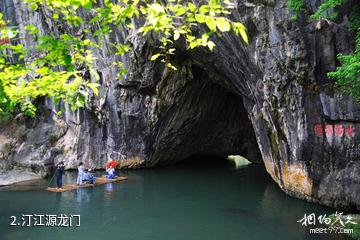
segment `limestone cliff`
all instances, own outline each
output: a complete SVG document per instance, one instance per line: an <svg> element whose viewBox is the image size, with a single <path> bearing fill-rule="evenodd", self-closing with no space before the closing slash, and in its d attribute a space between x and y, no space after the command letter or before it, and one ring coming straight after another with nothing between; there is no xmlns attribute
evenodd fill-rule
<svg viewBox="0 0 360 240"><path fill-rule="evenodd" d="M108 35L108 42L126 39L133 49L122 61L129 70L127 76L120 80L116 78L116 73L110 64L115 57L106 47L96 53L96 69L100 76L100 97L92 96L85 109L72 113L68 110L61 118L53 116L52 111L57 108L48 100L44 100L43 118L33 122L25 142L15 144L11 160L15 165L45 168L60 160L64 160L68 168L73 168L79 160L94 167L102 167L109 158L123 159L133 157L144 160L143 166L150 167L155 165L172 163L197 153L220 154L242 154L254 161L262 158L269 173L282 189L290 195L336 207L360 210L360 130L360 108L351 98L336 91L331 81L326 76L327 71L334 70L337 64L336 54L350 52L353 45L352 39L347 29L347 16L355 1L351 1L341 9L342 13L336 23L314 22L303 16L295 22L290 20L291 14L286 8L287 0L272 0L254 1L239 1L233 16L246 24L250 37L250 45L246 46L236 35L228 34L214 40L217 46L213 53L203 50L186 51L179 42L176 56L173 60L179 70L175 72L165 68L161 63L155 63L148 60L156 48L156 38L144 38L133 32L114 32ZM13 23L21 27L28 23L34 24L43 32L60 31L59 23L49 18L45 10L40 9L35 14L28 11L21 0L4 0L0 8ZM319 1L306 1L308 11L313 12ZM24 44L31 45L25 38Z"/></svg>

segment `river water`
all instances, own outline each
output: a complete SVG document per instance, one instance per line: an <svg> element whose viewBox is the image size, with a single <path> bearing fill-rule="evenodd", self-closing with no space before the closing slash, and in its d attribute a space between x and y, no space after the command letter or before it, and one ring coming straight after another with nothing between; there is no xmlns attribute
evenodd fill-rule
<svg viewBox="0 0 360 240"><path fill-rule="evenodd" d="M53 193L42 191L41 186L47 183L43 181L36 186L24 186L15 188L3 188L0 192L0 240L20 240L97 239L110 240L114 239L139 240L196 240L269 239L285 240L308 239L348 239L342 234L332 235L326 234L309 234L309 228L303 226L298 222L305 214L314 213L318 216L335 212L334 210L292 198L283 193L271 179L265 171L263 166L254 164L244 168L236 170L226 164L218 163L180 165L169 167L132 171L124 173L130 178L126 181L97 186L93 188L86 188L64 193ZM22 224L21 218L22 214L79 215L82 220L79 227L60 227L33 226L33 221L31 227L19 226L9 226L12 221L11 216L17 217L15 223ZM65 183L75 181L76 173L70 171L64 178ZM73 222L78 219L74 217Z"/></svg>

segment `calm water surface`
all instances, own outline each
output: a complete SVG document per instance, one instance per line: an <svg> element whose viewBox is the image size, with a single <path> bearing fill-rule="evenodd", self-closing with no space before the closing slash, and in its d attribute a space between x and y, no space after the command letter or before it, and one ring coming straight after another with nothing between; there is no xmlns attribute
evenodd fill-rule
<svg viewBox="0 0 360 240"><path fill-rule="evenodd" d="M237 170L233 169L226 164L218 163L203 165L179 165L179 166L128 172L129 180L119 183L114 183L62 193L52 193L43 191L40 187L31 187L27 186L16 189L21 191L12 191L8 188L3 188L0 192L0 240L27 240L89 239L164 240L261 239L293 240L300 239L346 239L343 235L331 236L323 234L310 235L307 228L303 227L297 221L303 217L305 213L325 214L334 212L334 210L288 197L272 181L261 165L253 165ZM14 226L10 227L10 216L16 216L20 218L22 214L59 214L81 214L81 226L77 228L21 227ZM75 180L75 173L67 173L64 180L70 182Z"/></svg>

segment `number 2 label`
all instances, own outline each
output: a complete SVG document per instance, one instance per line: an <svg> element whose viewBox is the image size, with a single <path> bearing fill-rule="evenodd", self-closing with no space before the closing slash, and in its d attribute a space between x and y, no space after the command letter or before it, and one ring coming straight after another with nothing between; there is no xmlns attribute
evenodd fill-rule
<svg viewBox="0 0 360 240"><path fill-rule="evenodd" d="M11 221L10 226L17 226L16 222L15 224L16 220L16 217L14 216L10 216L10 219L12 219L12 223Z"/></svg>

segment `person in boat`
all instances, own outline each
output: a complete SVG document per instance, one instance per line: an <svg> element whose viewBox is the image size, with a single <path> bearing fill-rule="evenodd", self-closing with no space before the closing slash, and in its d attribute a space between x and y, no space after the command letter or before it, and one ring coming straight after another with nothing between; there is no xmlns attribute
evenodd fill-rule
<svg viewBox="0 0 360 240"><path fill-rule="evenodd" d="M96 180L96 179L91 172L92 170L93 169L88 169L88 170L84 172L83 177L83 181L89 182L91 184L95 184Z"/></svg>
<svg viewBox="0 0 360 240"><path fill-rule="evenodd" d="M111 166L107 169L106 170L106 175L108 179L114 179L116 177L115 172L115 168L112 166Z"/></svg>
<svg viewBox="0 0 360 240"><path fill-rule="evenodd" d="M62 178L64 170L64 164L61 160L56 166L56 178L57 188L60 189L62 188Z"/></svg>
<svg viewBox="0 0 360 240"><path fill-rule="evenodd" d="M83 177L85 169L85 168L83 164L83 162L80 162L78 166L78 172L77 181L77 185L82 185L83 178L84 176Z"/></svg>

